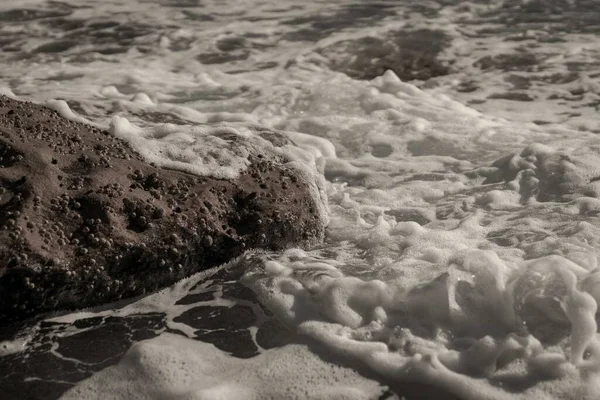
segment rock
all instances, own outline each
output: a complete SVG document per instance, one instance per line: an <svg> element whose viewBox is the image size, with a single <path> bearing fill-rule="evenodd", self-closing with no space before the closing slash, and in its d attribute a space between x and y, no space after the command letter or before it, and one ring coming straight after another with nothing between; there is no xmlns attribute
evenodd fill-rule
<svg viewBox="0 0 600 400"><path fill-rule="evenodd" d="M250 158L249 167L235 179L222 179L157 168L147 163L125 142L98 128L62 118L57 112L39 105L0 97L0 322L21 319L46 311L87 307L155 291L198 271L224 263L251 248L276 250L290 246L315 244L323 238L325 224L305 176L274 157L263 156ZM272 143L289 143L288 139L276 132L259 129L259 134Z"/></svg>

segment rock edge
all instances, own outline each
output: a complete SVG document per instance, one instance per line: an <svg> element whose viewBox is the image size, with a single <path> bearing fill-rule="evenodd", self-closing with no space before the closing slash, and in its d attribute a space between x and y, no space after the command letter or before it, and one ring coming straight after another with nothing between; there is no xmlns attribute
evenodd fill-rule
<svg viewBox="0 0 600 400"><path fill-rule="evenodd" d="M286 166L284 160L260 154L251 160L250 167L235 180L224 180L157 168L147 163L123 141L98 128L62 118L57 112L43 106L0 96L0 322L23 319L43 312L86 307L144 294L167 286L198 271L222 264L250 249L278 250L293 245L307 246L321 242L324 234L324 225L314 198L310 194L310 185L299 172ZM291 142L284 135L261 129L258 134L275 145Z"/></svg>

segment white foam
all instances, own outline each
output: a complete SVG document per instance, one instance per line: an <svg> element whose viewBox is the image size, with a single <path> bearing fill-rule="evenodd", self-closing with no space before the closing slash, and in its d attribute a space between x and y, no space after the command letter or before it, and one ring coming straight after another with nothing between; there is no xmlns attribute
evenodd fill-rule
<svg viewBox="0 0 600 400"><path fill-rule="evenodd" d="M0 341L0 356L2 357L13 354L19 353L25 350L30 341L31 337L27 336L23 337L19 337L14 339L8 340Z"/></svg>
<svg viewBox="0 0 600 400"><path fill-rule="evenodd" d="M68 105L65 100L47 100L45 103L46 106L56 111L64 118L68 119L72 121L95 126L99 125L85 118L73 112Z"/></svg>
<svg viewBox="0 0 600 400"><path fill-rule="evenodd" d="M592 70L572 71L597 59L599 44L593 33L560 34L564 43L550 40L555 33L541 26L524 32L484 33L499 27L496 19L504 4L460 2L440 8L426 18L414 12L412 2L398 2L398 14L336 32L316 43L292 39L311 27L305 15L332 16L344 6L336 3L280 1L245 4L206 0L204 10L216 20L200 22L176 7L163 7L157 2L111 2L73 9L72 18L109 20L137 30L129 15L155 30L135 38L122 53L102 54L86 38L64 53L36 54L34 48L49 41L46 27L34 22L0 25L1 33L21 35L18 44L29 59L10 59L0 80L5 92L40 101L60 98L78 101L86 115L72 116L64 102L53 103L66 116L107 126L115 114L111 131L129 142L149 160L166 167L219 177L235 177L248 166L248 156L262 151L303 173L320 205L322 218L330 221L323 248L271 254L249 269L245 281L288 326L323 343L333 354L342 353L388 379L437 384L466 398L597 399L599 350L594 317L600 296L597 260L600 238L597 224L600 163L595 106L600 87ZM241 390L274 395L287 384L296 397L305 394L292 378L303 384L313 376L309 368L291 374L294 364L314 365L301 350L295 359L283 348L255 360L233 362L208 346L168 335L136 347L122 363L75 389L94 397L116 388L128 393L198 397L239 396ZM320 49L347 40L382 35L397 29L432 29L442 29L451 39L440 58L451 63L452 74L423 81L404 82L390 70L371 81L359 81L329 70ZM531 53L540 64L518 70L476 67L484 57ZM222 52L218 46L228 37L249 55L223 64L201 64L197 56ZM266 126L284 133L296 146L275 147L255 133L254 125ZM176 287L140 310L170 310L183 287ZM282 354L281 374L270 380L252 374L260 369ZM191 368L161 368L162 360L189 359ZM497 98L513 92L529 95L536 101L523 102ZM191 348L217 363L211 366L182 348ZM346 397L369 382L344 387ZM315 368L323 376L337 377L337 371ZM196 384L188 375L196 371L204 377ZM11 0L0 7L23 7Z"/></svg>
<svg viewBox="0 0 600 400"><path fill-rule="evenodd" d="M256 156L259 150L259 146L266 147L268 142L259 137L253 137L249 131L243 131L229 127L200 127L166 124L151 128L143 129L131 124L126 118L115 116L110 126L110 132L117 137L126 141L149 162L154 163L161 167L181 170L195 174L231 179L235 178L250 165L250 156ZM251 136L254 146L253 150L249 147Z"/></svg>
<svg viewBox="0 0 600 400"><path fill-rule="evenodd" d="M304 346L292 345L267 351L251 359L241 359L230 356L216 349L213 345L166 333L154 339L136 343L116 366L107 368L65 394L61 399L140 399L159 398L182 399L300 399L324 399L357 400L378 398L383 390L377 383L361 376L351 369L338 366L322 360Z"/></svg>
<svg viewBox="0 0 600 400"><path fill-rule="evenodd" d="M0 95L2 95L15 99L18 97L12 92L13 91L9 88L4 86L0 86Z"/></svg>
<svg viewBox="0 0 600 400"><path fill-rule="evenodd" d="M492 252L468 254L462 263L451 268L445 285L431 287L427 290L406 287L405 281L363 280L343 275L342 270L306 254L290 252L275 261L270 261L264 272L253 270L246 275L245 282L260 294L262 300L285 321L298 327L299 331L324 343L333 350L345 355L349 354L386 376L403 380L416 379L426 382L433 382L458 395L473 399L486 398L502 399L510 396L490 387L480 380L473 380L469 375L484 372L487 379L496 380L507 374L532 383L531 389L519 394L519 398L545 398L544 390L554 383L539 381L538 374L560 379L565 387L572 387L577 371L600 371L600 359L595 354L600 345L595 318L598 300L592 294L575 288L575 282L595 279L596 271L589 271L563 258L554 256L533 261L524 266L508 266ZM545 348L534 336L521 333L520 327L524 303L531 297L560 301L571 326L571 338L558 348ZM419 336L418 332L436 332L439 336L432 339ZM513 361L500 367L496 361L509 355ZM469 291L457 288L460 282L468 283ZM458 345L464 350L456 350L457 343L467 340L468 346ZM561 297L560 287L563 283L567 289ZM530 367L522 370L523 362ZM592 385L587 388L597 394ZM591 351L592 356L583 356Z"/></svg>

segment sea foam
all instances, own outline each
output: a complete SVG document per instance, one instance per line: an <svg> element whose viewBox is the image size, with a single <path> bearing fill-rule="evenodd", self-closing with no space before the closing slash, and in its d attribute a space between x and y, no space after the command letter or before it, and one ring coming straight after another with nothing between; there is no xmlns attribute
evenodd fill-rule
<svg viewBox="0 0 600 400"><path fill-rule="evenodd" d="M245 169L250 155L263 151L304 172L329 224L325 243L319 248L253 255L236 261L248 271L242 281L256 292L263 303L292 330L321 344L321 353L369 371L369 379L324 362L299 344L262 353L253 360L235 360L210 345L168 333L137 345L118 363L75 387L66 397L102 398L108 395L187 398L286 397L368 398L380 395L380 383L416 381L443 388L464 398L483 399L525 398L592 399L599 397L599 351L595 318L600 292L597 258L600 245L597 98L599 91L594 67L599 45L593 33L569 32L554 13L536 13L537 2L478 4L461 2L440 8L437 3L398 2L397 6L364 21L359 13L340 13L341 3L292 2L245 4L203 1L207 15L184 7L165 7L163 2L114 2L64 10L66 17L91 22L69 43L71 33L26 17L21 24L4 23L0 28L20 50L20 59L9 58L0 81L2 93L40 100L66 99L81 117L111 129L151 161L166 167L231 179ZM370 81L357 80L331 70L323 48L354 50L353 40L381 37L396 29L417 36L433 29L450 38L435 62L448 66L448 74L406 83L390 70ZM193 329L172 317L195 305L173 306L185 293L194 292L192 280L128 307L63 316L63 322L89 317L154 312L169 314L171 328L192 338ZM295 145L276 147L256 133L256 125L284 133ZM506 27L501 22L531 14L542 19ZM54 42L73 46L54 54L39 50ZM22 339L6 344L5 353L22 351ZM63 101L48 103L73 119ZM25 5L52 12L44 3L31 0ZM233 306L222 298L205 306ZM24 7L21 2L9 1L0 7ZM119 32L135 33L121 43Z"/></svg>

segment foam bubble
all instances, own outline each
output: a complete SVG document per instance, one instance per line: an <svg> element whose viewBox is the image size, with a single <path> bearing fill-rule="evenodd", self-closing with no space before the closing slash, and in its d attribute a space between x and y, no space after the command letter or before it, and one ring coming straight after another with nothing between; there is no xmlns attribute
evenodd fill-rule
<svg viewBox="0 0 600 400"><path fill-rule="evenodd" d="M272 399L286 398L293 399L377 399L384 390L377 383L361 376L351 369L338 366L322 360L303 345L292 345L267 351L251 359L240 359L232 357L216 349L212 345L188 339L181 336L166 333L156 338L135 344L117 365L106 369L80 384L64 395L62 399L140 399L157 398L190 399Z"/></svg>
<svg viewBox="0 0 600 400"><path fill-rule="evenodd" d="M600 361L596 351L600 345L595 318L598 302L589 292L577 288L577 282L588 282L584 287L593 291L596 273L558 256L553 256L531 261L524 266L506 264L493 252L468 253L461 263L451 265L448 273L431 282L428 288L407 288L405 282L357 279L342 272L341 265L323 264L316 255L288 253L269 263L278 267L250 270L243 279L279 317L302 332L324 343L331 349L353 357L383 374L398 379L416 379L428 382L435 378L436 384L467 398L508 398L508 394L503 394L474 379L482 375L489 381L502 380L507 373L531 384L531 389L519 394L525 398L536 398L553 384L543 379L562 380L564 387L572 385L577 370L589 372L600 370ZM537 333L532 324L526 305L535 298L537 308L543 299L556 300L560 306L557 310L543 310L545 320L534 320L549 329L558 317L549 313L562 313L562 318L570 323L570 334L557 346L549 345L549 337L535 338ZM433 283L440 280L447 282L437 286Z"/></svg>
<svg viewBox="0 0 600 400"><path fill-rule="evenodd" d="M66 102L67 101L61 100L51 100L47 100L45 103L46 106L56 111L64 118L68 119L72 121L95 126L99 125L73 112Z"/></svg>

